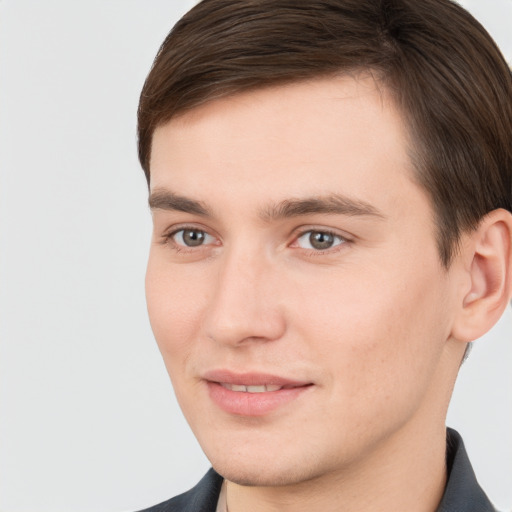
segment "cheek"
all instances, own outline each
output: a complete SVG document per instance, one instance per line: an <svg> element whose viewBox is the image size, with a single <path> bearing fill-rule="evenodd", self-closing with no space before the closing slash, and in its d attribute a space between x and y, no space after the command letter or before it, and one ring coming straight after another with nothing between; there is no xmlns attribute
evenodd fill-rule
<svg viewBox="0 0 512 512"><path fill-rule="evenodd" d="M378 268L367 267L365 273L348 272L325 281L324 286L308 299L307 303L297 304L302 333L315 347L316 356L327 370L326 377L332 383L333 400L353 402L355 407L381 407L387 402L392 401L396 407L413 402L428 386L429 378L434 372L448 334L447 309L443 301L443 281L438 271L437 262L425 273L417 272L413 265L398 265L392 261L387 269L383 260Z"/></svg>
<svg viewBox="0 0 512 512"><path fill-rule="evenodd" d="M201 324L201 311L205 298L204 289L199 284L200 280L194 280L193 276L187 275L178 267L173 267L159 262L158 258L150 255L146 275L146 299L150 323L157 343L171 378L179 371L185 367L184 362L189 356L194 346L193 340L197 338L199 328Z"/></svg>

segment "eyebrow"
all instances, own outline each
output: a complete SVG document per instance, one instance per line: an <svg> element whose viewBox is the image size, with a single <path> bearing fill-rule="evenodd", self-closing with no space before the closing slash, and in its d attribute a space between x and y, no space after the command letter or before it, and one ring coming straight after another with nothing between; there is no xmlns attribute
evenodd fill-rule
<svg viewBox="0 0 512 512"><path fill-rule="evenodd" d="M366 216L384 219L385 215L372 205L364 201L355 199L338 194L284 200L275 204L268 205L260 212L260 216L265 222L315 214L325 214L353 216ZM208 217L213 215L205 203L182 196L166 189L157 189L150 194L149 205L152 210L158 209L183 212Z"/></svg>
<svg viewBox="0 0 512 512"><path fill-rule="evenodd" d="M295 199L285 200L274 205L269 206L263 213L262 217L266 220L270 220L287 218L315 214L334 214L350 216L365 216L376 217L384 219L385 215L372 205L364 201L353 199L344 195L332 194L332 195L299 199Z"/></svg>
<svg viewBox="0 0 512 512"><path fill-rule="evenodd" d="M148 201L150 209L153 210L157 209L173 211L177 211L204 216L210 216L210 212L204 203L185 197L164 189L157 189L150 194Z"/></svg>

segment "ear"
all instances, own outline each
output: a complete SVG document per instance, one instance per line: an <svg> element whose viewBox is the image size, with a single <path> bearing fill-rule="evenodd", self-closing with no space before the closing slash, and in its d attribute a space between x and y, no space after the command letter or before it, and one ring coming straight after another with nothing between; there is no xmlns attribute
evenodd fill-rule
<svg viewBox="0 0 512 512"><path fill-rule="evenodd" d="M512 214L504 209L498 209L491 212L483 218L477 229L465 235L467 239L463 245L462 257L465 262L465 271L468 283L461 297L459 313L452 327L452 336L459 341L470 342L482 336L498 321L511 298L512 292Z"/></svg>

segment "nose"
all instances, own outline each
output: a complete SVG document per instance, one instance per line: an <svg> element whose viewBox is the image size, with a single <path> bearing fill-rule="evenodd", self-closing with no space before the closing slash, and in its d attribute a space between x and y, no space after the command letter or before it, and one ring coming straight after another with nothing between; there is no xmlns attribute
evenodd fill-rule
<svg viewBox="0 0 512 512"><path fill-rule="evenodd" d="M256 341L263 342L278 340L284 334L286 327L283 305L280 300L281 294L279 288L279 271L273 263L255 252L247 255L247 251L233 251L221 258L215 291L211 297L204 320L205 335L218 343L237 346Z"/></svg>

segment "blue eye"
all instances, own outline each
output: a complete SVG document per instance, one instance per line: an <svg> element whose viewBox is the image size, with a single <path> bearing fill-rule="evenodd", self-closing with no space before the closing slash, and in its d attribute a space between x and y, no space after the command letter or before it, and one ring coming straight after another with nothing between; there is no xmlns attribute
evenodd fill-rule
<svg viewBox="0 0 512 512"><path fill-rule="evenodd" d="M299 237L297 239L298 246L305 249L310 249L319 251L324 250L328 250L345 242L344 238L338 235L328 232L311 230L304 233Z"/></svg>
<svg viewBox="0 0 512 512"><path fill-rule="evenodd" d="M181 246L190 247L197 247L209 243L211 243L215 240L214 237L208 234L204 231L197 229L188 228L184 228L173 233L171 237L176 244Z"/></svg>

